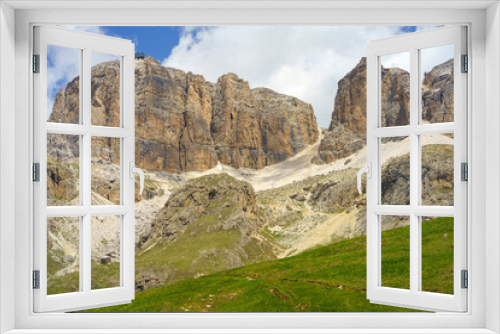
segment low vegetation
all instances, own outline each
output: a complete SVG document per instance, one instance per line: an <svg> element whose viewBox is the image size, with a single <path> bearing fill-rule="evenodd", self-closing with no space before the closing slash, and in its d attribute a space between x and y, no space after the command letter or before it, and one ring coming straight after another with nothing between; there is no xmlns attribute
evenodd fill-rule
<svg viewBox="0 0 500 334"><path fill-rule="evenodd" d="M288 258L259 263L180 282L136 293L135 300L129 304L90 310L85 312L408 312L414 310L371 304L366 298L366 237L359 237L311 250ZM453 238L453 218L439 218L423 222L422 231L423 290L441 293L453 293ZM407 237L409 233L409 225L383 232L383 264L384 286L403 287L404 282L409 282L409 261L405 253L410 252Z"/></svg>

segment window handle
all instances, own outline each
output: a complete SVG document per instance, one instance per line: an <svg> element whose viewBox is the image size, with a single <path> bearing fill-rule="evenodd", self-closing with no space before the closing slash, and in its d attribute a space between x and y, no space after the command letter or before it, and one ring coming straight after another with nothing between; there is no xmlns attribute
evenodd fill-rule
<svg viewBox="0 0 500 334"><path fill-rule="evenodd" d="M135 173L139 174L140 180L140 190L139 194L141 195L143 193L144 187L144 180L145 176L143 171L140 169L135 167L134 162L131 161L129 164L129 176L131 179L135 179Z"/></svg>
<svg viewBox="0 0 500 334"><path fill-rule="evenodd" d="M367 173L367 177L370 178L371 178L372 175L371 170L371 162L367 162L367 167L363 168L360 169L357 173L357 186L359 194L362 194L362 190L361 183L362 175L363 173Z"/></svg>

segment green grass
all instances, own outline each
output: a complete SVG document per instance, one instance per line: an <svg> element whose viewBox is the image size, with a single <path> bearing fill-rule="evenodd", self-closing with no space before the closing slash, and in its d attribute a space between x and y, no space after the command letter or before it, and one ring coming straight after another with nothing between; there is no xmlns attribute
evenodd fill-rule
<svg viewBox="0 0 500 334"><path fill-rule="evenodd" d="M422 228L422 291L433 292L448 294L453 294L453 263L454 259L453 254L454 250L453 239L454 239L453 218L438 218L423 223Z"/></svg>
<svg viewBox="0 0 500 334"><path fill-rule="evenodd" d="M64 293L73 292L79 291L78 273L73 273L68 275L63 275L55 277L50 275L47 282L48 287L47 290L48 295ZM53 274L65 268L67 266L62 263L55 261L51 256L47 256L47 273ZM54 252L54 254L62 258L63 252L59 250Z"/></svg>
<svg viewBox="0 0 500 334"><path fill-rule="evenodd" d="M194 222L185 227L185 231L179 234L175 241L165 242L160 239L153 240L142 247L147 250L136 252L136 273L140 274L143 267L158 272L167 272L169 284L178 281L189 279L200 274L204 275L234 267L233 261L241 255L241 250L245 252L247 258L242 258L243 264L248 264L268 260L274 257L271 249L260 249L258 241L252 238L245 246L241 245L242 239L241 232L237 229L223 229L220 223L226 220L235 209L236 204L223 197L218 203L210 203L206 209L206 213ZM230 204L221 211L222 203Z"/></svg>
<svg viewBox="0 0 500 334"><path fill-rule="evenodd" d="M138 292L134 300L129 304L91 310L85 312L405 312L413 310L372 304L366 298L366 237L358 237L302 253L292 257L264 262L216 273L196 279L190 279L170 285ZM453 218L441 218L424 222L422 228L423 290L449 294L453 289L453 281L449 279L453 274ZM401 286L401 282L409 281L408 258L400 253L409 247L407 236L409 232L409 226L383 232L384 248L383 261L392 265L382 267L387 274L383 284L387 286Z"/></svg>

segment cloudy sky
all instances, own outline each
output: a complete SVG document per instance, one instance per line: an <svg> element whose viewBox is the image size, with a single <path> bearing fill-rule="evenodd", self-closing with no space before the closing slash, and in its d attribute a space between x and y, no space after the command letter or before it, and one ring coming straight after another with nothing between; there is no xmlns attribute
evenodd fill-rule
<svg viewBox="0 0 500 334"><path fill-rule="evenodd" d="M340 26L332 27L310 26L225 26L221 27L70 27L75 29L129 39L135 43L136 51L140 51L161 61L164 65L203 75L207 81L216 82L218 77L231 71L249 82L251 88L266 87L281 93L292 95L312 104L320 127L328 127L333 109L333 105L338 81L358 63L361 57L366 56L366 46L369 41L425 29L429 27L374 27ZM49 49L48 110L50 110L56 92L68 82L78 75L78 52L62 48L53 47ZM422 60L422 70L427 71L453 56L453 49L449 47L442 47L428 52ZM385 67L409 68L409 55L386 55L382 60ZM110 56L94 54L92 58L93 64L108 60Z"/></svg>

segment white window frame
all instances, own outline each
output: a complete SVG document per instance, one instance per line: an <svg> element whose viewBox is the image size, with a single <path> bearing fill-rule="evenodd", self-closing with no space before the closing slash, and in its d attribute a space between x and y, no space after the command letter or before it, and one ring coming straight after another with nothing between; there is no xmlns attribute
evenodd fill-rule
<svg viewBox="0 0 500 334"><path fill-rule="evenodd" d="M39 271L39 289L34 289L34 312L69 311L127 303L134 299L135 287L135 235L134 178L129 177L135 157L135 128L134 105L135 98L134 57L135 48L132 41L50 26L35 26L34 31L34 52L40 56L40 72L33 75L34 87L34 161L40 164L40 181L33 184L34 200L34 269ZM80 69L80 92L79 97L80 107L79 124L69 124L48 122L46 110L47 102L47 45L55 45L79 51ZM47 295L47 221L48 217L71 217L80 219L79 232L79 290L75 292ZM79 135L79 145L80 186L79 193L80 203L76 206L47 206L47 134ZM94 126L91 121L91 58L93 52L118 56L120 63L120 123L119 127ZM91 290L91 261L92 216L120 216L119 230L120 246L120 286L111 288ZM120 140L120 189L120 205L96 206L91 204L91 139L94 137L116 138Z"/></svg>
<svg viewBox="0 0 500 334"><path fill-rule="evenodd" d="M376 40L369 43L367 54L367 162L371 169L371 176L367 182L367 298L374 303L415 308L419 309L464 312L467 308L467 290L461 287L461 270L467 270L467 240L466 236L467 218L467 182L461 180L460 163L467 163L467 135L466 126L467 104L467 73L461 72L461 55L467 55L466 26L450 26ZM422 124L421 87L421 50L445 45L453 45L454 53L454 121L446 123ZM422 216L454 217L454 277L453 281L454 293L450 295L422 291L421 220ZM421 135L454 133L454 206L425 206L421 204L422 195L421 166ZM410 60L410 123L405 126L384 127L381 123L381 65L382 56L406 52ZM382 231L381 218L387 215L408 216L410 222L409 251L410 273L409 289L399 289L383 286L381 281L382 249L381 235ZM381 138L409 136L410 142L410 182L410 205L383 205L381 183L382 176L381 153Z"/></svg>
<svg viewBox="0 0 500 334"><path fill-rule="evenodd" d="M2 246L10 247L10 255L4 249L0 252L2 269L9 269L15 279L15 300L9 300L15 307L13 328L17 328L16 333L36 333L35 329L61 329L65 334L84 327L93 333L105 332L97 329L128 329L140 327L142 333L148 328L192 329L197 332L208 328L215 332L236 332L235 328L255 328L253 332L332 332L336 329L357 329L364 333L377 332L393 333L416 332L405 329L419 328L421 332L458 332L460 328L467 333L490 333L485 328L500 331L499 260L500 229L494 224L500 217L500 211L498 207L500 179L496 162L500 162L498 128L499 88L499 12L497 3L452 2L412 3L405 9L387 9L397 4L380 1L352 3L339 1L334 4L299 1L286 3L226 5L229 9L214 1L201 4L196 8L174 2L163 5L170 8L158 9L159 3L150 4L151 9L130 9L110 10L96 9L93 0L73 5L83 9L38 10L33 7L45 3L41 1L36 4L29 2L19 4L29 9L16 11L15 16L15 116L10 124L15 125L15 235L2 221L2 231L10 231L9 236L2 235ZM467 313L409 314L318 313L314 314L145 314L33 314L31 279L32 212L31 207L32 184L30 178L32 147L32 100L25 97L32 95L30 68L32 37L32 26L37 24L90 25L312 25L409 25L464 24L469 27L469 50L471 74L468 79L469 123L468 131L472 134L468 143L470 159L469 210L469 237L468 250L469 254L470 286L468 290L469 309ZM9 277L0 285L2 296L13 298L4 282L14 282ZM486 170L496 173L485 183L485 162L489 162ZM44 4L53 8L72 5L52 2ZM12 154L5 142L0 144L4 154ZM15 245L4 240L9 237L15 238ZM14 64L3 56L2 64ZM493 205L486 212L485 201ZM490 133L489 142L485 141L487 129ZM135 7L148 7L146 1ZM493 222L486 223L485 212ZM0 170L0 177L5 178L5 170ZM462 9L448 9L453 6L462 6ZM485 146L493 150L486 155ZM344 8L360 7L352 11ZM14 261L9 260L14 250ZM9 312L2 306L0 312ZM3 85L1 94L8 89ZM11 5L16 6L16 1L10 1ZM399 8L406 6L398 2ZM289 328L303 328L294 331ZM484 64L489 66L487 73Z"/></svg>

